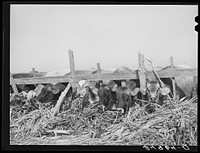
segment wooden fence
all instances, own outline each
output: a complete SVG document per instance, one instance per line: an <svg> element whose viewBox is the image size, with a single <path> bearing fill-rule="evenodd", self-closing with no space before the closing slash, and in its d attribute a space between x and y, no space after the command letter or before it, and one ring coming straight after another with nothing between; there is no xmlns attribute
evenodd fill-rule
<svg viewBox="0 0 200 153"><path fill-rule="evenodd" d="M33 68L32 70L34 78L23 78L13 79L11 74L10 77L10 84L13 88L16 93L18 92L16 86L16 84L43 84L47 83L64 82L72 82L72 87L74 86L77 81L82 79L93 80L97 80L95 81L102 80L118 80L135 79L139 79L140 81L141 88L145 88L145 76L150 77L154 76L153 72L151 71L144 72L144 55L143 55L139 53L138 54L139 69L136 71L132 73L117 73L101 74L101 70L100 63L97 63L98 74L85 74L81 75L75 73L75 64L74 55L72 50L68 50L70 67L70 75L63 76L49 77L35 77L35 69ZM191 76L196 77L197 75L197 69L175 69L173 63L173 59L174 58L170 57L170 61L171 69L167 70L157 71L158 74L160 78L172 78L172 79L179 76Z"/></svg>

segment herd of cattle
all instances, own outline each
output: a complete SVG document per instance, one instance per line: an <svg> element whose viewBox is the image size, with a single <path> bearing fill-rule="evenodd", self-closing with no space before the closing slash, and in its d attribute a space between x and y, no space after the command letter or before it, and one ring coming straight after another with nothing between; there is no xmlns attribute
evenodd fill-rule
<svg viewBox="0 0 200 153"><path fill-rule="evenodd" d="M74 89L70 88L65 98L69 101L73 101L75 99L79 97L82 101L82 107L81 105L82 110L87 106L91 104L96 104L96 103L101 105L104 111L109 110L120 110L124 114L132 107L136 105L142 105L150 103L150 104L155 103L159 105L163 105L167 99L171 98L174 94L173 91L172 82L171 78L161 78L161 80L164 84L164 87L161 86L159 82L156 78L146 78L146 88L141 91L139 80L119 80L97 81L80 80L76 85ZM17 86L21 88L21 93L25 97L30 101L35 98L41 103L45 103L47 102L54 101L55 106L56 102L61 94L65 89L68 83L62 83L50 84L50 83L45 85L39 84L37 86L33 85L25 85ZM197 84L194 85L193 82L192 77L178 77L175 84L176 90L176 96L178 99L187 98L192 98L196 94L197 88Z"/></svg>

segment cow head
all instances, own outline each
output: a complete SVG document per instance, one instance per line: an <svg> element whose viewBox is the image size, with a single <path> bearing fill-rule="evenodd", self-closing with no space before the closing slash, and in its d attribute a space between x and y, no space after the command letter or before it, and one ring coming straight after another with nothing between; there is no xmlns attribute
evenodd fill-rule
<svg viewBox="0 0 200 153"><path fill-rule="evenodd" d="M164 96L165 96L170 93L170 89L167 87L165 87L161 88L158 82L154 80L155 81L147 81L146 90L147 96L149 101L154 102L158 102L159 98L159 97Z"/></svg>
<svg viewBox="0 0 200 153"><path fill-rule="evenodd" d="M96 82L93 82L85 80L81 80L77 85L77 94L82 98L85 100L87 100L91 103L92 103L99 100L98 93L98 89L96 87Z"/></svg>
<svg viewBox="0 0 200 153"><path fill-rule="evenodd" d="M132 104L132 101L130 91L127 87L118 87L117 92L116 90L117 104L117 108L120 108L124 110L121 112L126 113L128 111Z"/></svg>
<svg viewBox="0 0 200 153"><path fill-rule="evenodd" d="M21 91L26 91L24 92L28 93L30 89L29 88L29 87L24 84L26 83L21 84L17 85L17 86L20 92Z"/></svg>
<svg viewBox="0 0 200 153"><path fill-rule="evenodd" d="M155 82L151 81L153 82L147 82L147 91L148 99L151 101L156 101L156 99L157 99L159 95L158 95L160 87L161 86L157 83L159 82Z"/></svg>
<svg viewBox="0 0 200 153"><path fill-rule="evenodd" d="M98 91L98 94L100 103L106 107L108 106L110 101L112 100L112 96L109 88L107 85L101 85Z"/></svg>
<svg viewBox="0 0 200 153"><path fill-rule="evenodd" d="M54 85L52 84L48 84L44 87L42 88L40 93L37 98L39 98L37 99L41 102L48 102L56 98L58 98L59 94L65 89L65 86L59 83Z"/></svg>

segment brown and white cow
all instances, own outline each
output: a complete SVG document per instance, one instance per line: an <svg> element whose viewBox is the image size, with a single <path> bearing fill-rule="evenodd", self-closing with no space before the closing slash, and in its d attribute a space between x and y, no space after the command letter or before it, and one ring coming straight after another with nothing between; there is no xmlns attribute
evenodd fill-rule
<svg viewBox="0 0 200 153"><path fill-rule="evenodd" d="M98 88L96 86L96 82L92 81L94 82L85 80L80 80L77 84L77 94L82 100L82 110L87 106L91 104L93 104L97 102L99 102L98 92Z"/></svg>

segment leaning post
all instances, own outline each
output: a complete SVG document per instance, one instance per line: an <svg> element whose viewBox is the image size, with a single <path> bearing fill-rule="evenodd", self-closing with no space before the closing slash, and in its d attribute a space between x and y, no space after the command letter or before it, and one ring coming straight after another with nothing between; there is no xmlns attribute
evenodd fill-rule
<svg viewBox="0 0 200 153"><path fill-rule="evenodd" d="M61 94L58 100L57 101L56 105L55 106L52 110L52 113L54 117L59 111L61 106L64 99L64 98L68 92L71 86L71 82L69 82L67 86L63 92Z"/></svg>
<svg viewBox="0 0 200 153"><path fill-rule="evenodd" d="M11 73L10 74L10 80L14 93L17 94L19 93L17 89L17 87Z"/></svg>
<svg viewBox="0 0 200 153"><path fill-rule="evenodd" d="M175 81L175 77L172 77L172 81L173 91L173 98L175 101L176 97L176 90ZM173 57L170 57L170 63L171 69L174 69Z"/></svg>

